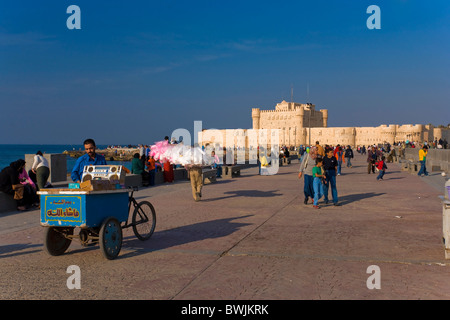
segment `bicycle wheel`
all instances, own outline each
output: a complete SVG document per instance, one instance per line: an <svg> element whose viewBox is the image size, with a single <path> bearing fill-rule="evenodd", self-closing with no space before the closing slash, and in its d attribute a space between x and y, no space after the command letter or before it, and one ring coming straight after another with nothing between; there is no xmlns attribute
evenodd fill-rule
<svg viewBox="0 0 450 320"><path fill-rule="evenodd" d="M63 254L67 250L70 245L72 241L71 239L66 237L73 235L74 227L45 227L44 236L44 248L50 255L54 256L58 256Z"/></svg>
<svg viewBox="0 0 450 320"><path fill-rule="evenodd" d="M152 235L154 231L156 224L156 215L155 210L151 203L147 201L143 201L138 204L133 213L132 220L132 224L133 230L135 234L138 239L144 241L149 239Z"/></svg>
<svg viewBox="0 0 450 320"><path fill-rule="evenodd" d="M119 221L115 218L111 217L105 220L101 227L99 235L100 248L104 256L105 257L110 260L115 259L118 255L121 249L122 243L122 228Z"/></svg>

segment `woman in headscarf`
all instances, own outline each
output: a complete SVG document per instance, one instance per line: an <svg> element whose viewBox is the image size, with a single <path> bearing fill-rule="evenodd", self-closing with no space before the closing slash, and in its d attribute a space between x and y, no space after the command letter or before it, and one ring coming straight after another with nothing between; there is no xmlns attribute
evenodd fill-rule
<svg viewBox="0 0 450 320"><path fill-rule="evenodd" d="M305 198L304 200L304 204L308 203L309 198L314 199L313 178L312 174L312 170L315 165L315 161L318 156L318 152L316 146L309 148L309 153L307 148L307 154L303 158L300 167L298 176L300 180L300 178L304 177L304 194Z"/></svg>
<svg viewBox="0 0 450 320"><path fill-rule="evenodd" d="M27 197L27 201L31 204L37 207L39 207L39 197L36 192L37 192L37 187L33 180L29 177L25 169L25 160L23 163L21 172L19 172L19 179L20 183L24 186L24 193ZM29 197L29 202L28 200Z"/></svg>
<svg viewBox="0 0 450 320"><path fill-rule="evenodd" d="M3 169L0 173L0 191L15 197L17 204L17 208L19 211L23 211L27 209L27 205L31 204L33 200L31 196L23 186L20 182L19 176L23 171L25 166L25 162L22 158L13 162L7 167Z"/></svg>

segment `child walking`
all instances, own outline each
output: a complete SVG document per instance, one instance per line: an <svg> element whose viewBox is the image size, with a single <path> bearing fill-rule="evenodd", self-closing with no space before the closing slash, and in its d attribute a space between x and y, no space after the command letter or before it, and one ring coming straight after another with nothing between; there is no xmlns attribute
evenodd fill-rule
<svg viewBox="0 0 450 320"><path fill-rule="evenodd" d="M314 199L313 207L318 209L320 208L318 205L318 201L323 195L323 180L325 176L323 172L323 159L321 158L317 158L316 161L316 166L313 167L312 172L313 179Z"/></svg>
<svg viewBox="0 0 450 320"><path fill-rule="evenodd" d="M376 164L379 171L379 175L377 177L377 181L382 180L385 173L385 171L387 168L385 161L385 156L382 156L381 160L376 163L378 164Z"/></svg>

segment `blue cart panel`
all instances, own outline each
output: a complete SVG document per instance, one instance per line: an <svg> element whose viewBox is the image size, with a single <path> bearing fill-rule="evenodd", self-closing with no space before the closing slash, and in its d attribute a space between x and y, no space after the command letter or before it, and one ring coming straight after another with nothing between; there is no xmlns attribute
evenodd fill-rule
<svg viewBox="0 0 450 320"><path fill-rule="evenodd" d="M46 226L60 226L83 227L100 227L103 221L108 217L114 217L120 222L128 220L128 192L94 192L96 191L84 194L71 193L59 194L41 194L41 225Z"/></svg>

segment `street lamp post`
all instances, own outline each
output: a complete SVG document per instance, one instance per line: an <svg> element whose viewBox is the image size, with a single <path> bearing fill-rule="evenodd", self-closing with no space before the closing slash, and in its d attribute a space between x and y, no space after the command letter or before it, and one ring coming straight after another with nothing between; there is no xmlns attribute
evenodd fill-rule
<svg viewBox="0 0 450 320"><path fill-rule="evenodd" d="M309 146L311 146L311 122L310 124L311 118L311 107L309 107L309 122L308 120L309 124ZM309 106L309 103L308 104Z"/></svg>

